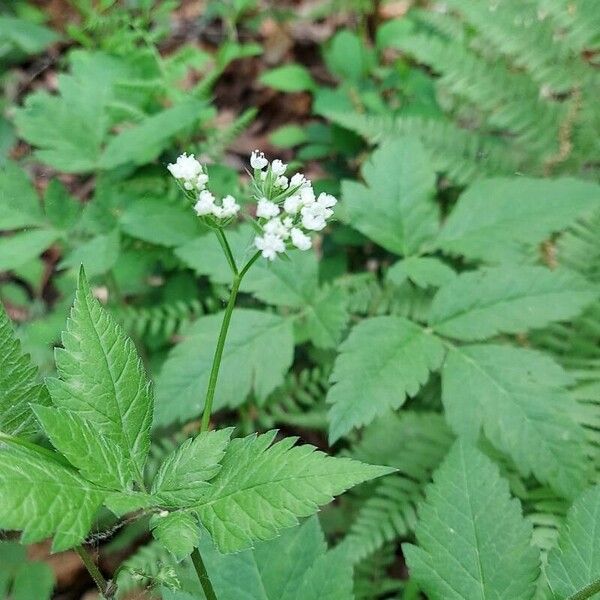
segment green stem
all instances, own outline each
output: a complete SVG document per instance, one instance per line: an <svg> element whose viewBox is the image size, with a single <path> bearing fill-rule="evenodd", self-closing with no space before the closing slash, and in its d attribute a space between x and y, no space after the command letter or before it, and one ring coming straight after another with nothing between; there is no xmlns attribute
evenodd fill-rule
<svg viewBox="0 0 600 600"><path fill-rule="evenodd" d="M233 280L230 294L223 318L216 347L210 374L202 418L200 432L208 431L211 416L214 397L221 363L226 339L232 315L235 305L240 285L244 276L260 255L260 253L256 253L248 262L238 274L237 270Z"/></svg>
<svg viewBox="0 0 600 600"><path fill-rule="evenodd" d="M567 600L585 600L589 598L592 598L595 594L600 592L600 579L583 588L573 595L569 596Z"/></svg>
<svg viewBox="0 0 600 600"><path fill-rule="evenodd" d="M207 600L217 600L217 598L213 588L199 550L195 548L192 553L191 558L206 599Z"/></svg>
<svg viewBox="0 0 600 600"><path fill-rule="evenodd" d="M232 252L226 237L222 229L216 229L215 232L234 276L237 277L238 271L236 263Z"/></svg>
<svg viewBox="0 0 600 600"><path fill-rule="evenodd" d="M83 546L79 545L75 549L96 585L102 596L107 600L111 600L115 597L116 591L116 587L111 582L107 582L89 553Z"/></svg>

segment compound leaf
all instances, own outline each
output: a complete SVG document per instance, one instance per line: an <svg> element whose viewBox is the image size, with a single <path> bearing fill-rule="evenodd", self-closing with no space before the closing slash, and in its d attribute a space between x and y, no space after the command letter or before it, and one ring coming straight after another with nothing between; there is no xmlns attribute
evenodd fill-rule
<svg viewBox="0 0 600 600"><path fill-rule="evenodd" d="M349 458L334 458L316 450L314 446L306 445L293 447L296 438L286 438L272 445L276 432L270 432L262 435L234 439L226 450L221 469L214 479L208 492L201 501L193 505L193 509L209 532L221 552L234 552L248 548L256 541L272 539L282 529L296 525L299 517L306 517L315 513L319 506L329 503L334 496L357 484L389 473L394 469L363 464Z"/></svg>
<svg viewBox="0 0 600 600"><path fill-rule="evenodd" d="M574 418L575 402L565 389L571 380L564 370L548 356L534 350L489 344L466 346L450 349L442 370L442 395L447 419L456 433L476 442L481 428L493 445L510 456L524 475L532 473L542 482L548 484L561 495L571 497L585 485L587 461L585 447L585 434Z"/></svg>
<svg viewBox="0 0 600 600"><path fill-rule="evenodd" d="M57 552L65 550L79 544L89 532L93 518L104 498L104 493L79 475L76 471L36 452L23 448L0 451L0 528L22 530L22 543L35 543L53 535L53 550Z"/></svg>
<svg viewBox="0 0 600 600"><path fill-rule="evenodd" d="M597 298L597 289L576 273L563 270L552 271L544 267L530 266L517 267L507 266L490 268L462 274L452 280L438 291L431 306L430 323L438 333L462 340L482 340L500 333L521 333L533 328L543 327L551 322L568 319L578 314L584 306Z"/></svg>
<svg viewBox="0 0 600 600"><path fill-rule="evenodd" d="M538 550L531 545L532 526L523 518L519 501L510 497L508 483L500 477L498 469L490 460L469 444L458 440L434 476L434 482L427 490L426 500L420 508L416 535L419 546L405 544L403 548L412 577L431 600L531 600L535 589L535 581L539 571Z"/></svg>
<svg viewBox="0 0 600 600"><path fill-rule="evenodd" d="M230 439L232 429L224 429L216 431L202 432L198 436L189 439L167 456L161 465L154 479L152 487L152 493L158 496L162 502L175 507L184 507L197 500L205 494L210 486L207 482L215 476L221 468L220 463Z"/></svg>
<svg viewBox="0 0 600 600"><path fill-rule="evenodd" d="M433 199L435 187L435 173L421 143L416 138L396 138L383 143L364 166L362 172L366 185L346 180L342 183L343 210L347 211L347 220L356 229L391 252L405 256L417 253L425 243L432 240L437 233L439 216L437 206Z"/></svg>
<svg viewBox="0 0 600 600"><path fill-rule="evenodd" d="M383 414L391 408L397 408L403 404L407 396L414 396L428 379L430 372L438 368L443 360L444 348L441 341L418 325L401 317L385 316L368 319L355 326L348 337L340 347L340 353L336 360L331 378L334 383L328 394L327 402L332 405L329 414L330 425L329 438L334 442L353 428L368 424L376 417Z"/></svg>
<svg viewBox="0 0 600 600"><path fill-rule="evenodd" d="M150 443L153 403L151 389L133 342L126 336L121 327L93 296L82 268L75 300L67 326L67 331L63 333L63 349L57 349L55 353L58 373L61 379L48 379L48 386L55 406L69 410L88 422L100 437L106 437L119 447L124 456L123 467L131 480L141 481L144 466Z"/></svg>

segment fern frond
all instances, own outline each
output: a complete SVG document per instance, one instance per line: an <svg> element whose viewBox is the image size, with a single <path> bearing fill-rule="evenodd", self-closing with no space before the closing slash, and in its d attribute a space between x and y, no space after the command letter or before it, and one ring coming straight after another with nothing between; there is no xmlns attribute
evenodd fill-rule
<svg viewBox="0 0 600 600"><path fill-rule="evenodd" d="M448 178L460 185L466 184L478 177L506 174L514 173L518 162L516 157L506 150L505 144L497 138L474 131L460 128L450 121L439 119L429 119L417 117L374 116L357 113L327 111L324 116L336 123L362 136L369 141L377 143L388 136L403 135L419 138L429 152L436 170L446 174Z"/></svg>
<svg viewBox="0 0 600 600"><path fill-rule="evenodd" d="M249 108L230 123L223 127L219 127L209 135L207 140L204 145L208 155L216 161L220 160L225 152L232 144L253 122L258 112L256 108Z"/></svg>
<svg viewBox="0 0 600 600"><path fill-rule="evenodd" d="M120 597L124 597L130 591L153 587L156 583L161 582L170 577L175 577L173 558L169 551L159 541L153 541L148 544L140 547L135 553L121 564L116 579Z"/></svg>
<svg viewBox="0 0 600 600"><path fill-rule="evenodd" d="M329 386L329 378L331 370L331 365L321 365L310 368L306 368L296 373L292 371L286 375L284 383L276 391L271 394L264 405L259 407L257 421L262 429L273 429L277 424L320 430L326 430L328 424L326 415L327 409L325 402L325 397Z"/></svg>
<svg viewBox="0 0 600 600"><path fill-rule="evenodd" d="M413 531L417 520L416 509L423 496L424 487L452 444L453 438L441 415L434 413L422 413L403 411L380 419L367 428L362 439L351 451L351 455L359 459L394 466L398 472L383 479L378 483L373 493L363 501L346 537L342 540L341 545L346 548L354 563L358 563L381 548L387 543L399 539L406 539Z"/></svg>

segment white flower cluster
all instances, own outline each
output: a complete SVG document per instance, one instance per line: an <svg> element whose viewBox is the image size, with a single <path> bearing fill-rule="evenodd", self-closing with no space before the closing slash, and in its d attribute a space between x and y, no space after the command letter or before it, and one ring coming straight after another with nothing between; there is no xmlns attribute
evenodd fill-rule
<svg viewBox="0 0 600 600"><path fill-rule="evenodd" d="M287 243L301 250L309 250L313 244L307 232L322 230L333 213L332 207L338 202L331 194L322 193L316 198L311 182L300 172L288 179L284 174L288 166L276 158L270 165L264 154L256 150L251 154L250 163L254 171L255 197L257 204L256 216L264 234L256 237L254 241L256 247L267 260L274 260L279 253L285 252Z"/></svg>
<svg viewBox="0 0 600 600"><path fill-rule="evenodd" d="M197 193L194 209L197 215L202 217L211 216L217 219L228 219L236 216L240 209L240 205L236 201L234 197L230 195L225 196L219 205L214 195L210 191L206 189L209 179L201 164L196 160L193 154L189 156L185 153L178 157L176 162L169 164L167 168L170 172L181 184L186 191Z"/></svg>

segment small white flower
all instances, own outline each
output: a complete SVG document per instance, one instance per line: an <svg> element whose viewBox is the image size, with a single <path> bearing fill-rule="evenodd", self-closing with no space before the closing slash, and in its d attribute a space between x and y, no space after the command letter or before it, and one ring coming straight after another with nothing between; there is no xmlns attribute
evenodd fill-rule
<svg viewBox="0 0 600 600"><path fill-rule="evenodd" d="M250 163L253 169L261 170L268 165L268 161L263 153L256 150L251 153Z"/></svg>
<svg viewBox="0 0 600 600"><path fill-rule="evenodd" d="M288 185L288 178L282 175L276 178L275 182L274 182L277 187L286 189Z"/></svg>
<svg viewBox="0 0 600 600"><path fill-rule="evenodd" d="M175 163L171 163L166 167L176 179L188 180L192 180L198 176L202 171L202 166L195 158L193 154L189 156L185 153L184 153L178 157Z"/></svg>
<svg viewBox="0 0 600 600"><path fill-rule="evenodd" d="M291 214L296 214L299 210L302 203L302 199L300 194L294 194L285 199L283 207L286 213Z"/></svg>
<svg viewBox="0 0 600 600"><path fill-rule="evenodd" d="M231 217L235 216L240 209L240 205L236 201L234 197L230 195L223 197L222 204L221 216L225 218Z"/></svg>
<svg viewBox="0 0 600 600"><path fill-rule="evenodd" d="M202 172L198 176L196 180L196 188L200 191L205 189L206 185L208 182L209 178L207 174Z"/></svg>
<svg viewBox="0 0 600 600"><path fill-rule="evenodd" d="M257 205L256 216L259 218L270 218L275 217L279 214L280 210L277 204L270 201L265 198L259 200Z"/></svg>
<svg viewBox="0 0 600 600"><path fill-rule="evenodd" d="M271 234L281 238L285 240L289 238L290 234L289 229L292 228L288 226L288 222L283 222L278 218L274 218L264 224L263 231L267 234Z"/></svg>
<svg viewBox="0 0 600 600"><path fill-rule="evenodd" d="M305 176L301 173L295 173L290 180L290 187L294 188L297 187L303 186L308 184L309 186L309 183Z"/></svg>
<svg viewBox="0 0 600 600"><path fill-rule="evenodd" d="M293 227L293 219L290 217L285 217L282 222L284 227L289 230Z"/></svg>
<svg viewBox="0 0 600 600"><path fill-rule="evenodd" d="M300 195L303 205L310 205L316 201L314 191L311 185L302 186L298 192Z"/></svg>
<svg viewBox="0 0 600 600"><path fill-rule="evenodd" d="M285 245L283 239L275 234L266 233L262 236L257 236L254 241L256 248L261 251L261 255L265 258L272 261L277 257L277 254L285 251Z"/></svg>
<svg viewBox="0 0 600 600"><path fill-rule="evenodd" d="M169 511L165 510L161 510L158 514L159 517L164 518L168 516L169 515Z"/></svg>
<svg viewBox="0 0 600 600"><path fill-rule="evenodd" d="M297 228L291 228L291 240L293 245L300 250L305 251L310 249L312 245L311 238L307 235Z"/></svg>
<svg viewBox="0 0 600 600"><path fill-rule="evenodd" d="M316 203L303 207L301 211L302 219L302 224L305 229L319 231L323 229L326 225L327 212L331 213L331 211L322 207Z"/></svg>
<svg viewBox="0 0 600 600"><path fill-rule="evenodd" d="M287 168L287 164L284 164L281 160L277 159L273 161L271 166L273 174L276 176L280 176L284 174Z"/></svg>
<svg viewBox="0 0 600 600"><path fill-rule="evenodd" d="M315 202L321 206L327 209L331 208L337 204L337 199L330 194L325 193L321 193Z"/></svg>
<svg viewBox="0 0 600 600"><path fill-rule="evenodd" d="M202 216L207 215L213 213L215 206L215 197L209 191L205 190L198 195L198 200L194 206L194 210L198 216Z"/></svg>

